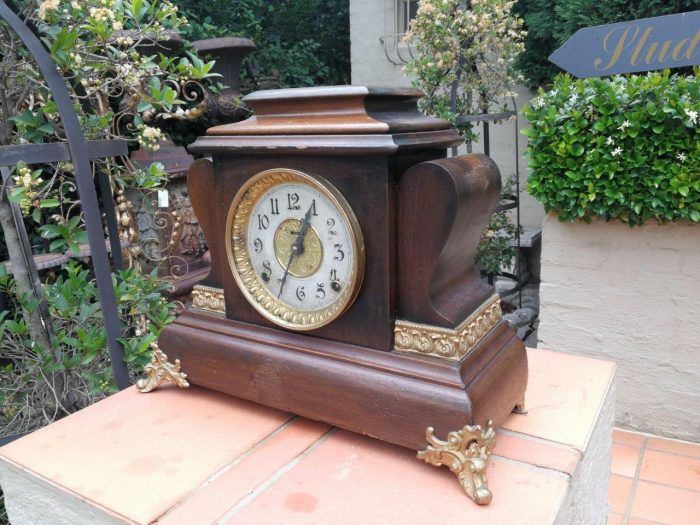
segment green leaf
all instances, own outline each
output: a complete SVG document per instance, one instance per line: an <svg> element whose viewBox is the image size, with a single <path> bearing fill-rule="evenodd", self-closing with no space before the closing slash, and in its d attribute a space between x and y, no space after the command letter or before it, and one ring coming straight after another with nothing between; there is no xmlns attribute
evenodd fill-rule
<svg viewBox="0 0 700 525"><path fill-rule="evenodd" d="M570 152L576 157L582 156L585 150L584 146L577 142L576 142L571 145Z"/></svg>

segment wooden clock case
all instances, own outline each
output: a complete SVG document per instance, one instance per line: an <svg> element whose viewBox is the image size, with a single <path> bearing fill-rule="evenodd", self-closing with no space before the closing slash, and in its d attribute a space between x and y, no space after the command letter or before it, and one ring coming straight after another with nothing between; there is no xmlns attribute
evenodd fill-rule
<svg viewBox="0 0 700 525"><path fill-rule="evenodd" d="M501 316L494 289L481 279L472 263L476 246L498 201L500 186L499 170L489 158L477 154L446 159L446 148L462 143L459 135L444 121L422 116L416 106L422 92L410 89L383 89L349 86L255 92L244 99L255 109L255 116L239 123L215 127L189 147L191 151L212 157L195 161L188 175L189 195L211 250L211 274L195 292L195 305L164 330L158 343L171 359L179 359L189 382L414 449L424 448L428 425L440 436L466 425L500 423L522 401L528 377L525 347ZM232 200L243 183L256 173L273 168L288 168L323 177L340 191L354 211L364 236L366 262L363 285L353 305L339 319L317 330L302 333L286 330L265 319L248 303L234 281L226 250L226 220Z"/></svg>

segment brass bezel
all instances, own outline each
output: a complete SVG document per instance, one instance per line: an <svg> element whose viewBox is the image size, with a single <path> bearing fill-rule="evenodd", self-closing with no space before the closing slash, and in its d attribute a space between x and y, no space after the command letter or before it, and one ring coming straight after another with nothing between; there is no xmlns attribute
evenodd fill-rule
<svg viewBox="0 0 700 525"><path fill-rule="evenodd" d="M226 248L228 261L237 285L250 304L263 316L274 323L285 328L297 331L309 331L327 325L342 315L353 303L359 292L364 275L365 252L363 236L355 214L341 193L330 183L321 177L286 168L276 168L261 172L251 177L237 192L229 209L226 224ZM348 283L335 301L326 307L316 310L301 310L284 303L271 293L253 269L246 241L248 226L252 211L262 195L275 186L289 182L305 184L323 193L336 208L344 221L349 225L351 241L353 246L353 259Z"/></svg>

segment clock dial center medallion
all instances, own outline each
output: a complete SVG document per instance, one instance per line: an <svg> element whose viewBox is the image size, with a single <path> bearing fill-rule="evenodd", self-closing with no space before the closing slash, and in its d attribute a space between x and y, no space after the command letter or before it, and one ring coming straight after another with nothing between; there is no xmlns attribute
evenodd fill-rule
<svg viewBox="0 0 700 525"><path fill-rule="evenodd" d="M299 236L303 227L303 220L295 219L288 219L280 224L275 233L273 242L275 255L279 264L284 268L289 262L289 274L298 278L306 278L316 273L323 262L323 246L318 234L314 228L310 227L306 230L301 243L297 245ZM301 250L295 248L301 244Z"/></svg>

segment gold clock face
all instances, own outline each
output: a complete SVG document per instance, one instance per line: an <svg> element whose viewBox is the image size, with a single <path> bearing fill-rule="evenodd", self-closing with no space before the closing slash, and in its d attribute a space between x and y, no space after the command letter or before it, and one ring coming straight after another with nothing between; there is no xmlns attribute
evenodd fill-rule
<svg viewBox="0 0 700 525"><path fill-rule="evenodd" d="M360 228L353 211L338 190L323 178L293 170L280 168L261 172L249 179L237 193L229 210L226 233L228 258L236 282L249 303L266 318L283 327L296 330L312 330L328 324L343 314L354 301L361 285L364 271L364 244Z"/></svg>

